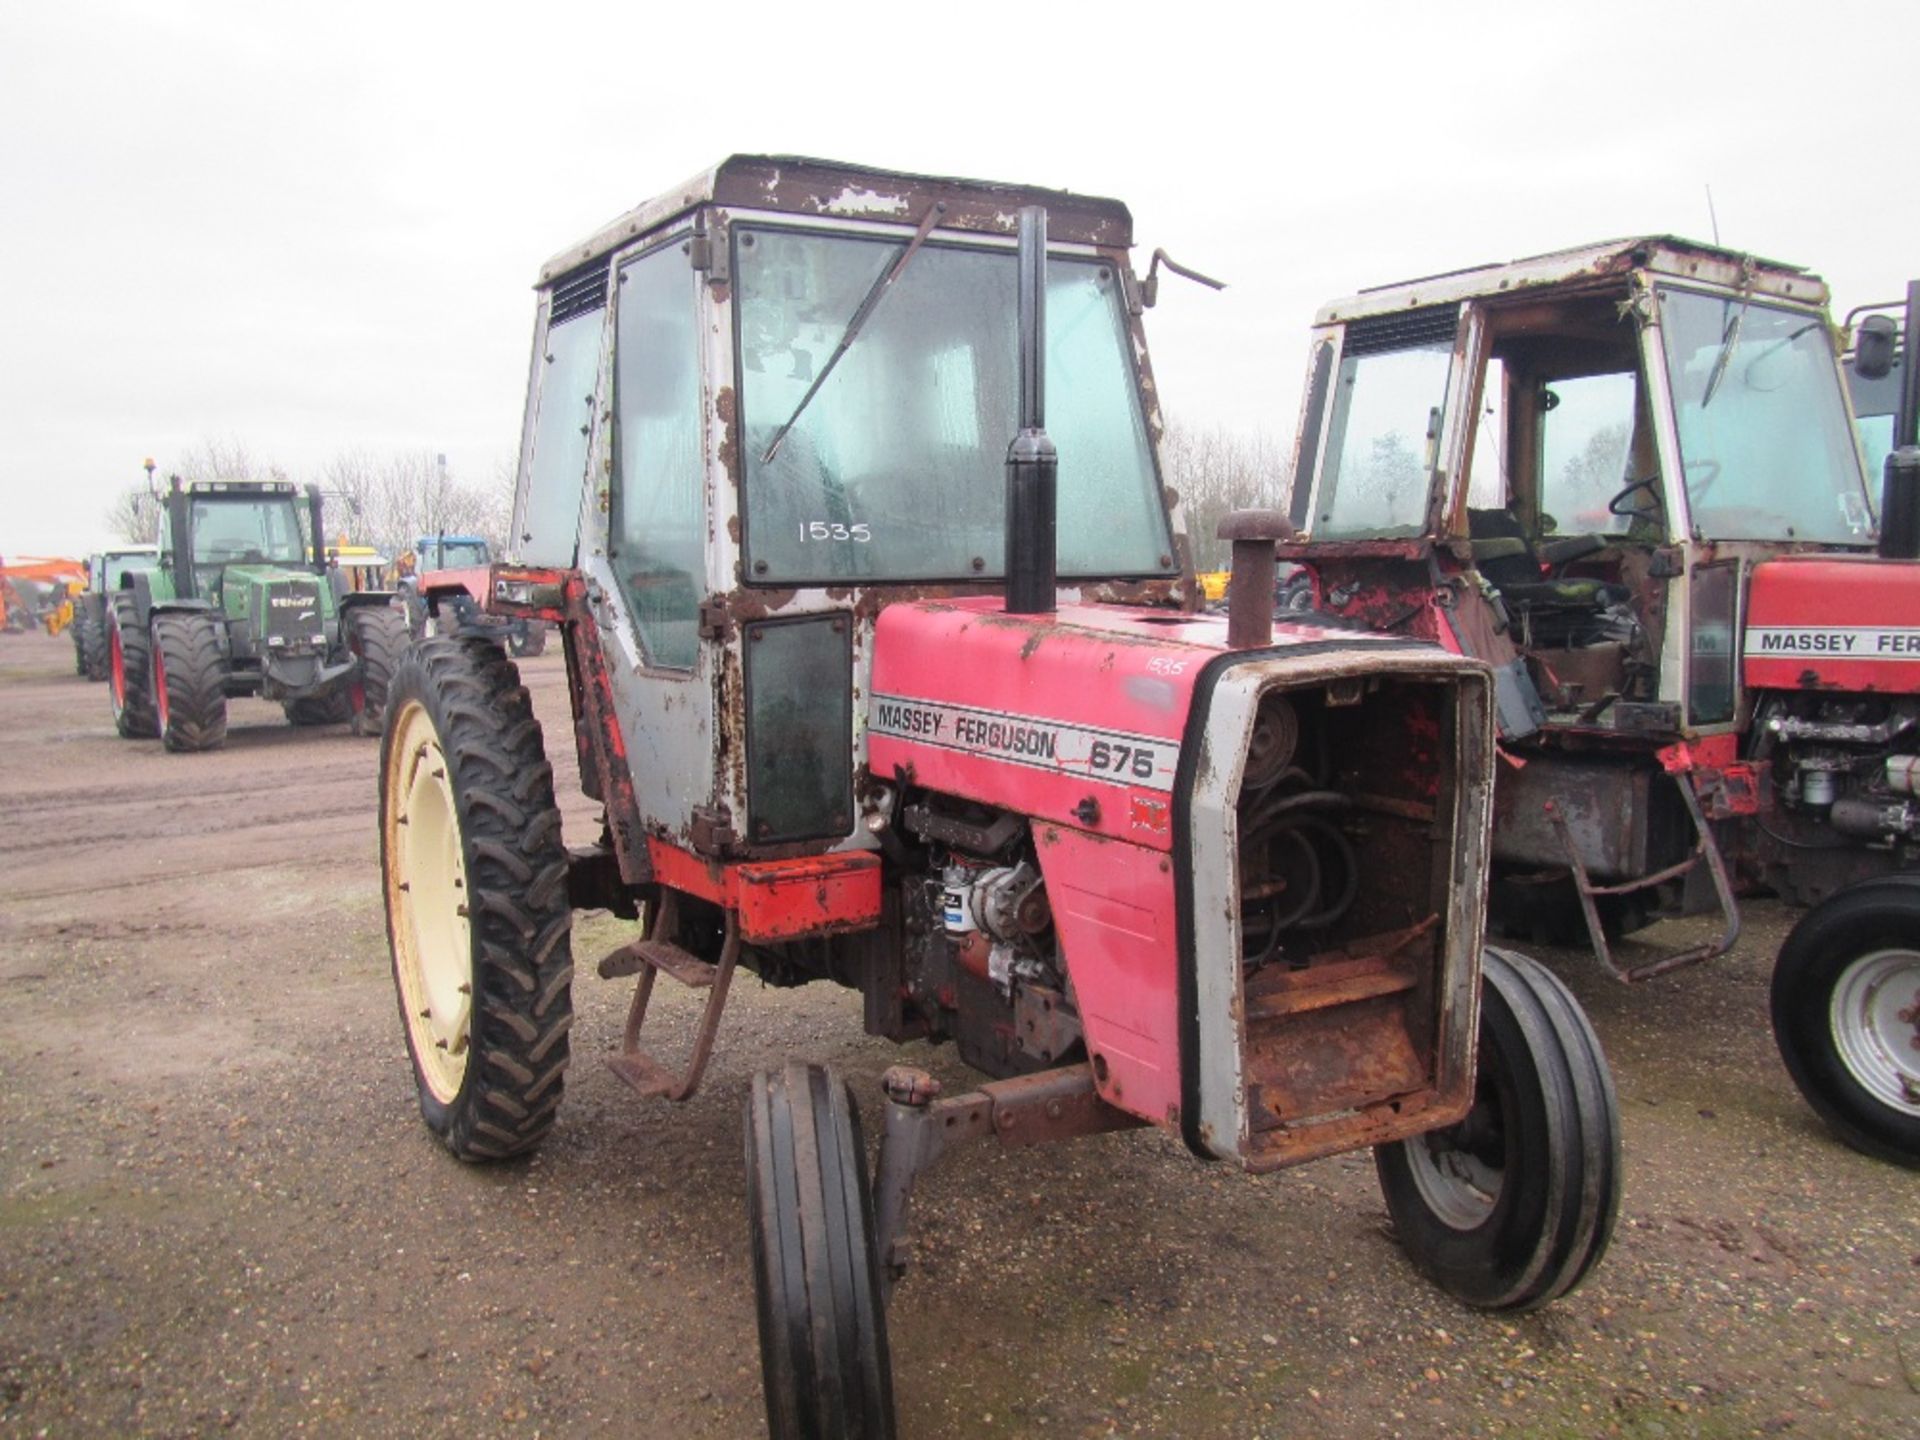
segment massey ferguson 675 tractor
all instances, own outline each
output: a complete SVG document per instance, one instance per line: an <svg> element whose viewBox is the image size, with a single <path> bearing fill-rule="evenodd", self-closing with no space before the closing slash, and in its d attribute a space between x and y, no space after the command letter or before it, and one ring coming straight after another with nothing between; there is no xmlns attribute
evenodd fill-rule
<svg viewBox="0 0 1920 1440"><path fill-rule="evenodd" d="M1490 667L1432 644L1272 620L1274 513L1236 515L1231 616L1199 615L1178 498L1163 486L1141 316L1158 276L1130 270L1131 218L1114 200L788 159L735 157L568 249L542 270L515 525L523 563L494 567L490 604L561 628L583 786L605 809L598 844L564 849L541 730L511 662L483 635L428 638L409 651L391 688L380 779L384 892L400 1007L426 1124L462 1160L523 1154L553 1126L572 1047L570 911L598 906L648 923L596 967L637 987L611 1069L643 1096L684 1101L699 1084L740 969L778 986L826 979L859 991L867 1030L900 1041L951 1041L984 1082L956 1095L904 1065L885 1076L880 1160L870 1187L856 1099L828 1070L773 1055L746 1097L745 1150L767 1413L775 1437L893 1434L885 1301L906 1263L907 1203L916 1175L962 1139L1028 1145L1143 1124L1170 1131L1200 1156L1260 1172L1371 1145L1399 1238L1419 1267L1470 1305L1525 1310L1568 1292L1606 1249L1620 1190L1617 1119L1609 1071L1577 1003L1532 961L1480 949L1494 740ZM705 990L692 1053L672 1061L646 1047L649 999L662 982Z"/></svg>
<svg viewBox="0 0 1920 1440"><path fill-rule="evenodd" d="M176 476L167 497L157 568L130 573L108 606L109 693L117 729L124 738L160 737L169 751L206 751L226 743L228 697L256 695L280 702L295 726L352 721L357 732L378 733L389 678L409 636L390 592L351 590L321 550L317 559L303 530L296 487L288 482L183 482ZM306 495L311 536L324 536L321 497L311 485Z"/></svg>
<svg viewBox="0 0 1920 1440"><path fill-rule="evenodd" d="M1325 307L1315 325L1290 514L1302 537L1279 550L1306 568L1289 582L1304 617L1430 640L1495 667L1499 740L1493 847L1495 917L1510 926L1577 927L1620 978L1638 979L1725 951L1738 935L1737 886L1763 886L1808 905L1857 883L1913 873L1920 858L1920 451L1894 457L1880 531L1848 412L1824 283L1804 270L1656 236L1616 242L1371 290ZM1788 1066L1811 1102L1857 1146L1914 1163L1920 1145L1920 887L1881 883L1853 899L1844 937L1786 946L1775 975L1775 1031ZM1659 914L1719 912L1718 938L1629 968L1616 965L1609 941Z"/></svg>

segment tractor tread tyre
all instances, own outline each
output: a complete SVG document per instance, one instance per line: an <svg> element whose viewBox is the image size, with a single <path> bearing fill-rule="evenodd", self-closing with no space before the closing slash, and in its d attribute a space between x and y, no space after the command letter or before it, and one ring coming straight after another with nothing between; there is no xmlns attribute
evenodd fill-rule
<svg viewBox="0 0 1920 1440"><path fill-rule="evenodd" d="M87 680L97 682L107 679L109 666L108 637L103 619L89 614L75 620L75 627L80 656L80 672Z"/></svg>
<svg viewBox="0 0 1920 1440"><path fill-rule="evenodd" d="M1920 1169L1920 1048L1920 981L1908 981L1920 973L1920 874L1882 876L1843 888L1801 917L1789 934L1774 965L1770 997L1772 1025L1782 1060L1805 1100L1846 1144L1866 1155ZM1886 974L1879 988L1889 992L1875 1007L1883 1032L1861 1023L1858 1002L1874 995L1859 969L1877 955ZM1850 989L1856 998L1852 1045L1843 1045L1835 1031L1836 999ZM1878 1065L1879 1075L1861 1073L1860 1064Z"/></svg>
<svg viewBox="0 0 1920 1440"><path fill-rule="evenodd" d="M224 689L225 663L221 651L220 622L204 611L158 613L152 620L152 679L157 723L166 749L180 754L215 750L225 743L227 728L227 701Z"/></svg>
<svg viewBox="0 0 1920 1440"><path fill-rule="evenodd" d="M495 647L482 642L433 639L404 650L383 698L387 716L380 767L381 856L397 996L425 1123L464 1161L504 1160L531 1151L554 1125L570 1057L572 959L567 856L540 724L515 668ZM426 902L404 886L398 867L408 862L405 805L421 764L441 777L461 879L460 922L426 911ZM442 970L459 976L468 1007L456 1051L465 1061L450 1081L426 1023L409 1006L404 954L424 956L435 935L463 937L437 955ZM425 737L420 754L406 753L409 738ZM437 1094L428 1074L439 1074L445 1094Z"/></svg>
<svg viewBox="0 0 1920 1440"><path fill-rule="evenodd" d="M790 1062L783 1070L755 1075L746 1103L745 1139L751 1242L766 1409L771 1440L892 1440L896 1429L881 1277L858 1111L844 1082L823 1067Z"/></svg>
<svg viewBox="0 0 1920 1440"><path fill-rule="evenodd" d="M304 696L289 699L283 702L283 708L289 723L300 728L345 723L352 718L351 696L342 689L322 696Z"/></svg>
<svg viewBox="0 0 1920 1440"><path fill-rule="evenodd" d="M399 664L412 641L404 615L390 607L362 606L348 610L345 622L349 648L359 661L359 674L349 701L349 713L357 735L378 737L381 733L391 685Z"/></svg>
<svg viewBox="0 0 1920 1440"><path fill-rule="evenodd" d="M1417 1268L1454 1297L1475 1308L1518 1312L1536 1308L1574 1289L1604 1256L1617 1218L1622 1179L1617 1095L1599 1042L1579 1005L1558 979L1527 957L1490 948L1484 952L1479 1057L1474 1110L1458 1125L1375 1149L1376 1165L1396 1234ZM1486 1168L1466 1178L1475 1163Z"/></svg>
<svg viewBox="0 0 1920 1440"><path fill-rule="evenodd" d="M159 732L151 688L151 636L139 621L136 603L130 594L115 595L110 607L108 623L109 663L108 686L110 708L118 734L123 738L140 739L158 738Z"/></svg>

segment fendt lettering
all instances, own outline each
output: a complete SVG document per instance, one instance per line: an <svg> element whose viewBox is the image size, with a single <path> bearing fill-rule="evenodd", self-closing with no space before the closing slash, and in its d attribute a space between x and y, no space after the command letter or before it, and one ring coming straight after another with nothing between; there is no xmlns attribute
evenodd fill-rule
<svg viewBox="0 0 1920 1440"><path fill-rule="evenodd" d="M1805 270L1667 236L1650 235L1373 289L1326 306L1315 325L1290 514L1306 536L1281 550L1305 568L1288 582L1294 611L1441 641L1495 667L1504 765L1495 796L1493 918L1508 933L1586 941L1614 975L1637 981L1725 952L1739 935L1738 887L1766 888L1814 910L1776 965L1773 1018L1783 1057L1807 1097L1850 1143L1873 1153L1920 1164L1920 1050L1909 1009L1884 997L1920 994L1920 885L1880 883L1920 878L1920 629L1920 449L1913 449L1920 393L1909 370L1903 409L1873 436L1885 468L1864 474L1833 346L1825 283ZM1717 938L1621 964L1612 943L1666 915L1718 914ZM1884 314L1862 335L1856 363L1885 379L1899 367Z"/></svg>
<svg viewBox="0 0 1920 1440"><path fill-rule="evenodd" d="M572 1053L602 1043L574 1027L571 911L602 908L637 923L596 969L636 988L610 1068L644 1098L685 1101L700 1084L737 970L783 986L826 980L859 990L867 1030L898 1041L950 1042L982 1082L945 1095L928 1072L897 1065L864 1107L883 1135L871 1183L857 1097L828 1069L770 1053L744 1098L748 1217L769 1430L775 1438L896 1434L886 1306L908 1264L908 1213L916 1177L963 1138L1019 1146L1155 1125L1201 1156L1261 1172L1371 1146L1395 1233L1421 1271L1472 1305L1529 1310L1577 1286L1606 1249L1620 1195L1617 1116L1607 1064L1579 1006L1531 960L1481 948L1494 758L1493 671L1443 647L1270 622L1273 548L1288 526L1270 511L1234 515L1234 625L1201 612L1181 510L1162 472L1130 214L1112 199L784 158L737 156L631 212L542 268L515 520L517 562L493 568L488 604L560 627L582 785L602 809L596 845L565 847L542 733L511 661L481 634L415 644L391 686L381 764L381 857L400 1013L425 1124L461 1160L524 1155L554 1128ZM642 1044L658 984L705 991L690 1055L672 1065Z"/></svg>

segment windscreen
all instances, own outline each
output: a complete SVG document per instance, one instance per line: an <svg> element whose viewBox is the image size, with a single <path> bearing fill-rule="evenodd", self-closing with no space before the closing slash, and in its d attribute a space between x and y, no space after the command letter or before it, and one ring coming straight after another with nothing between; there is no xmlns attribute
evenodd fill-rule
<svg viewBox="0 0 1920 1440"><path fill-rule="evenodd" d="M1858 453L1843 401L1840 376L1825 318L1817 313L1781 308L1738 297L1670 288L1660 291L1660 324L1692 524L1703 538L1802 541L1864 545L1872 540L1872 521Z"/></svg>
<svg viewBox="0 0 1920 1440"><path fill-rule="evenodd" d="M489 563L488 547L483 540L440 540L429 539L423 543L420 559L426 569L451 569L481 567Z"/></svg>
<svg viewBox="0 0 1920 1440"><path fill-rule="evenodd" d="M281 562L303 565L308 557L295 503L289 498L194 498L191 502L191 526L194 564L198 567L243 562Z"/></svg>
<svg viewBox="0 0 1920 1440"><path fill-rule="evenodd" d="M847 579L913 581L992 579L1004 574L1005 452L1017 426L1016 253L930 244L915 252L769 459L767 449L834 355L863 300L903 251L903 239L739 226L735 235L747 520L745 543L751 581L762 583ZM1048 263L1046 336L1047 428L1058 450L1058 570L1063 578L1172 574L1171 546L1136 380L1120 277L1106 261L1055 256Z"/></svg>

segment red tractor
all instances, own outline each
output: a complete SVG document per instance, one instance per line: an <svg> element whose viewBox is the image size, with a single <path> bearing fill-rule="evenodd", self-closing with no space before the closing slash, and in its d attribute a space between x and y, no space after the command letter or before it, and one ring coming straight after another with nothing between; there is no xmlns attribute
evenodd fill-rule
<svg viewBox="0 0 1920 1440"><path fill-rule="evenodd" d="M1280 551L1304 567L1285 598L1321 620L1431 641L1495 667L1500 735L1493 846L1495 919L1510 928L1584 934L1607 967L1633 981L1723 952L1739 935L1738 889L1765 887L1806 906L1846 891L1851 923L1829 932L1815 913L1782 954L1775 978L1776 1033L1786 1062L1810 1100L1857 1146L1910 1163L1920 1161L1920 892L1911 882L1920 854L1920 450L1895 452L1879 527L1851 421L1823 282L1803 270L1664 236L1625 240L1375 289L1325 307L1315 324L1290 513L1301 536ZM1662 914L1719 914L1717 938L1629 966L1616 963L1611 942Z"/></svg>
<svg viewBox="0 0 1920 1440"><path fill-rule="evenodd" d="M880 1159L871 1184L855 1096L826 1069L773 1056L746 1096L745 1147L767 1413L775 1437L894 1433L885 1303L906 1264L907 1205L916 1176L962 1139L1022 1146L1151 1124L1210 1159L1261 1172L1370 1145L1399 1237L1417 1266L1470 1305L1526 1310L1570 1291L1607 1248L1621 1186L1616 1101L1599 1043L1569 992L1526 958L1481 949L1494 732L1490 667L1432 644L1271 619L1276 514L1236 515L1231 617L1201 615L1177 497L1163 485L1128 210L1109 199L780 158L734 157L566 250L541 271L527 431L514 522L522 563L494 568L489 605L560 629L584 790L604 807L598 844L564 849L542 734L513 665L483 633L431 638L413 647L393 688L379 783L385 896L400 1007L426 1125L465 1161L523 1154L553 1127L572 1047L570 914L599 907L646 923L596 968L636 987L612 1070L643 1097L684 1101L699 1084L739 970L781 987L825 979L859 991L866 1030L899 1041L951 1042L984 1082L956 1096L910 1065L885 1076ZM663 982L706 992L692 1053L674 1063L645 1046L649 999Z"/></svg>

